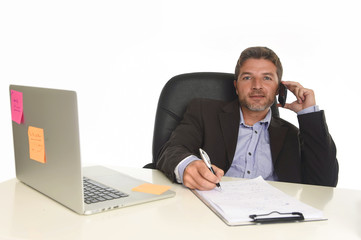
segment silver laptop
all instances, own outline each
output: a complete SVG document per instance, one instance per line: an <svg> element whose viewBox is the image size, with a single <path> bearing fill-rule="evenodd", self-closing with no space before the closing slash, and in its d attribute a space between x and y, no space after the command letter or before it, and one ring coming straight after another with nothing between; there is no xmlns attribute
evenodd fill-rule
<svg viewBox="0 0 361 240"><path fill-rule="evenodd" d="M156 194L133 191L132 189L147 182L142 181L110 169L100 166L81 168L81 162L78 120L77 97L76 92L72 91L31 87L14 85L10 85L10 94L15 161L17 178L22 182L80 214L91 214L151 201L175 196L174 191L168 190L160 194Z"/></svg>

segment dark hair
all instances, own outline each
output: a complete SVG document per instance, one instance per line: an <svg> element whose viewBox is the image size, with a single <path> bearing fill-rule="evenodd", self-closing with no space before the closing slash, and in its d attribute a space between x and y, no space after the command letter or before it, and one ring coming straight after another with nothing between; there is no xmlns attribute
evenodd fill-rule
<svg viewBox="0 0 361 240"><path fill-rule="evenodd" d="M281 62L279 58L275 53L275 52L270 49L266 47L251 47L246 49L241 53L241 54L237 62L237 64L235 68L235 74L236 80L237 80L240 73L240 69L243 63L247 60L251 58L258 59L264 59L269 60L276 66L277 70L276 70L278 78L279 83L280 82L282 78L283 70Z"/></svg>

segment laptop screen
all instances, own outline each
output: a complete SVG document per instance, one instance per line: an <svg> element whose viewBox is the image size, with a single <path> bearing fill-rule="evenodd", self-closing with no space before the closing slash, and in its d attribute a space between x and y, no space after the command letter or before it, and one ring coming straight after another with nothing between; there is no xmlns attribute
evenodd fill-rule
<svg viewBox="0 0 361 240"><path fill-rule="evenodd" d="M73 91L10 85L10 93L14 149L16 174L17 178L26 184L48 196L66 205L70 205L75 208L81 208L83 199L82 192L82 181L80 153L77 101L77 93Z"/></svg>

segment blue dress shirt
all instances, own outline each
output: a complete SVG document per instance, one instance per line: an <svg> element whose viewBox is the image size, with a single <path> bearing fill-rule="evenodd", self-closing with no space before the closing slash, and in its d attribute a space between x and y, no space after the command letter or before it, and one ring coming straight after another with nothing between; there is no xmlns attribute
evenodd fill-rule
<svg viewBox="0 0 361 240"><path fill-rule="evenodd" d="M261 176L267 180L276 180L276 176L274 174L270 146L268 127L271 120L271 110L269 110L265 118L251 126L246 125L243 116L242 111L240 111L240 120L238 137L236 149L232 164L230 168L224 176L246 178L254 178Z"/></svg>

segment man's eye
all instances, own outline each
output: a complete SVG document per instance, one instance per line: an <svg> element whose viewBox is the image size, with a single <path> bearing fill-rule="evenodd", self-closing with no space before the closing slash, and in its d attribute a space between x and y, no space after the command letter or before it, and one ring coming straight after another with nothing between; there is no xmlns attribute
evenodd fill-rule
<svg viewBox="0 0 361 240"><path fill-rule="evenodd" d="M247 76L243 77L243 80L250 80L252 78L250 76Z"/></svg>
<svg viewBox="0 0 361 240"><path fill-rule="evenodd" d="M263 80L272 80L272 78L267 76L263 78L265 79Z"/></svg>

